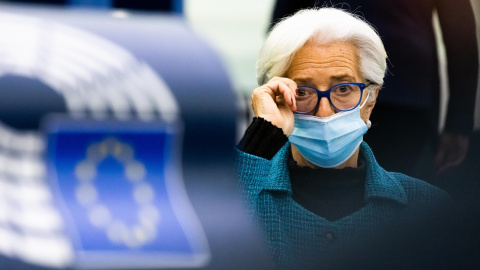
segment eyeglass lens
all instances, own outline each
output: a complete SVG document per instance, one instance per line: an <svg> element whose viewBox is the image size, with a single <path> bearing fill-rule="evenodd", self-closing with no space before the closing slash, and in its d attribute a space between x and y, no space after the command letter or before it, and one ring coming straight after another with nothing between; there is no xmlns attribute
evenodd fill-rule
<svg viewBox="0 0 480 270"><path fill-rule="evenodd" d="M361 90L359 86L347 84L343 85L337 86L331 89L330 96L331 103L336 109L343 110L348 110L354 108L359 102L361 98ZM296 98L297 112L304 112L302 113L310 112L314 110L317 104L318 100L318 95L316 90L311 88L303 87L299 87L296 91Z"/></svg>

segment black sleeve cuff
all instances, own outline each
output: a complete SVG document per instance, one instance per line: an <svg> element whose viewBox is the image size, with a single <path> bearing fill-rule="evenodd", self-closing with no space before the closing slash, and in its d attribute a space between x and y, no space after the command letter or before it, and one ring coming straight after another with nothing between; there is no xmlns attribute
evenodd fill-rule
<svg viewBox="0 0 480 270"><path fill-rule="evenodd" d="M265 120L262 118L255 117L250 125L247 129L244 136L240 142L237 147L240 151L270 160L272 159L275 154L279 151L288 140L288 137L283 133L282 129L275 126L270 122Z"/></svg>

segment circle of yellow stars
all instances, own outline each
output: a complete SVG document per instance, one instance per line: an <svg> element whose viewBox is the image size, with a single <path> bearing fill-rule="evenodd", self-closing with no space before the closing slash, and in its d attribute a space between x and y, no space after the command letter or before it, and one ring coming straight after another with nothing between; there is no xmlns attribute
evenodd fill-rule
<svg viewBox="0 0 480 270"><path fill-rule="evenodd" d="M131 248L139 247L155 239L157 232L157 226L160 220L160 214L157 208L154 204L155 192L151 185L144 181L146 170L143 164L134 159L134 150L128 145L123 143L112 137L91 145L87 149L85 159L77 163L75 168L75 172L78 182L75 192L77 202L83 206L87 211L89 222L94 226L105 231L109 240L117 244L123 244ZM123 165L125 178L132 184L132 195L139 209L137 215L138 219L135 224L128 225L120 219L114 217L107 206L103 205L99 200L99 195L94 183L97 176L97 166L108 157L112 157Z"/></svg>

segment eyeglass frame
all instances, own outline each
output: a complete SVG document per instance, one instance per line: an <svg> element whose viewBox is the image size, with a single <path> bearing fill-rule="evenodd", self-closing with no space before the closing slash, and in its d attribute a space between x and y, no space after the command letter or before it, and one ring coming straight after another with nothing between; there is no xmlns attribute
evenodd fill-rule
<svg viewBox="0 0 480 270"><path fill-rule="evenodd" d="M309 86L304 86L302 85L297 87L297 91L300 88L308 88L316 91L317 95L318 98L317 103L313 109L311 111L307 112L300 112L296 111L293 113L298 114L309 114L318 109L321 98L326 97L329 101L330 105L334 108L339 111L350 111L358 107L362 99L363 95L363 90L368 87L373 83L369 82L367 83L369 84L361 83L357 83L351 82L353 83L342 83L334 85L329 89L324 91L321 91L313 87ZM345 110L339 109L333 104L330 98L330 95L331 91L336 87L341 86L344 85L355 85L359 87L361 92L359 101L358 102L354 107Z"/></svg>

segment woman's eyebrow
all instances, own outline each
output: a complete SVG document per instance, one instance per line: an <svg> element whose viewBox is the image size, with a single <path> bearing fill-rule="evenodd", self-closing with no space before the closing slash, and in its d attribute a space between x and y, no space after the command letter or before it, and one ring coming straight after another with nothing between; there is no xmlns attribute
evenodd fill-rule
<svg viewBox="0 0 480 270"><path fill-rule="evenodd" d="M339 75L334 75L330 76L330 81L337 82L344 82L346 81L351 82L355 82L355 77L350 74L337 74ZM306 77L304 78L293 78L292 80L296 82L298 86L299 85L312 85L314 79Z"/></svg>
<svg viewBox="0 0 480 270"><path fill-rule="evenodd" d="M355 80L354 76L353 76L350 74L338 74L340 75L336 75L330 76L330 79L333 81L351 81L353 82Z"/></svg>
<svg viewBox="0 0 480 270"><path fill-rule="evenodd" d="M295 78L293 79L297 84L298 85L310 85L312 82L313 81L312 78Z"/></svg>

